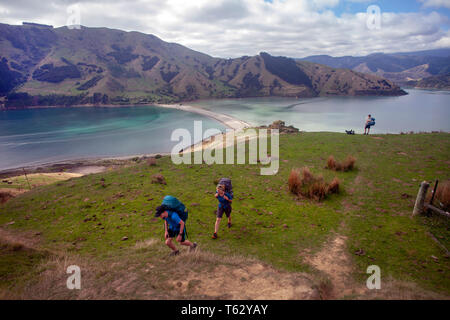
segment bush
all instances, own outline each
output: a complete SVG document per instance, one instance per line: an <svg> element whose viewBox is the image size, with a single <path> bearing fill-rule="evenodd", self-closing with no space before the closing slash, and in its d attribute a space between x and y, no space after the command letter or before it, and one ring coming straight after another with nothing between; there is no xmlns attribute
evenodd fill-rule
<svg viewBox="0 0 450 320"><path fill-rule="evenodd" d="M327 168L333 170L335 170L336 166L336 161L334 157L334 156L331 155L328 159L327 162Z"/></svg>
<svg viewBox="0 0 450 320"><path fill-rule="evenodd" d="M336 194L339 193L339 189L340 183L339 179L336 176L329 185L328 188L328 193L332 194Z"/></svg>
<svg viewBox="0 0 450 320"><path fill-rule="evenodd" d="M349 155L346 160L342 162L342 163L335 160L334 156L331 155L328 159L327 162L326 169L328 169L336 171L343 171L345 172L353 170L355 167L356 160L353 156Z"/></svg>
<svg viewBox="0 0 450 320"><path fill-rule="evenodd" d="M300 177L300 173L298 169L292 169L292 170L289 176L288 183L290 192L291 192L294 194L299 194L302 185L302 181Z"/></svg>
<svg viewBox="0 0 450 320"><path fill-rule="evenodd" d="M289 175L288 184L290 192L298 196L301 196L318 201L321 201L326 198L326 196L330 194L334 194L339 192L339 188L340 182L337 178L334 178L331 183L327 183L322 176L315 177L311 172L308 167L305 167L300 170L298 169L293 169Z"/></svg>
<svg viewBox="0 0 450 320"><path fill-rule="evenodd" d="M354 166L356 162L356 160L353 156L349 155L345 161L343 162L342 166L342 170L345 171L350 171L354 169Z"/></svg>

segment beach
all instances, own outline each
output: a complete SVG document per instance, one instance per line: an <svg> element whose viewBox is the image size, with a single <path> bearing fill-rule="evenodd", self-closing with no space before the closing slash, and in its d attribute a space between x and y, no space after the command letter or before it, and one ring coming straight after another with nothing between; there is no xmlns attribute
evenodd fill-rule
<svg viewBox="0 0 450 320"><path fill-rule="evenodd" d="M165 151L160 153L140 154L132 154L124 156L110 157L95 157L54 161L46 163L41 163L34 165L24 166L27 172L45 173L43 172L58 172L62 170L69 172L77 173L80 169L85 174L98 173L94 170L92 171L86 168L97 167L101 167L108 168L111 162L114 166L127 164L134 159L139 158L150 158L158 155L165 156L171 155ZM188 105L180 104L155 104L154 107L173 109L202 115L211 119L219 122L229 129L234 130L234 132L241 132L246 128L252 127L252 125L246 122L231 116ZM227 133L221 133L204 140L201 142L184 149L183 152L195 152L207 148L214 148L222 139L226 138ZM9 177L23 174L23 168L0 170L0 177ZM101 106L107 108L116 106ZM85 106L73 106L76 107L87 107ZM122 107L132 107L131 106L120 106ZM140 105L144 107L147 105Z"/></svg>

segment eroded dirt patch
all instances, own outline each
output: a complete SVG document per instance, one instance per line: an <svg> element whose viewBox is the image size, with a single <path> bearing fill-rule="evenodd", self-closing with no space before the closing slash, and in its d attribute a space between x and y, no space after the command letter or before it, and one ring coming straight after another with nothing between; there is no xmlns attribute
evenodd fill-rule
<svg viewBox="0 0 450 320"><path fill-rule="evenodd" d="M210 272L205 273L187 272L185 279L175 280L171 281L170 285L179 290L182 294L190 297L194 297L210 299L253 300L294 300L317 299L318 295L317 291L314 287L313 281L304 274L281 272L261 263L256 262L249 265L243 266L238 266L218 265Z"/></svg>
<svg viewBox="0 0 450 320"><path fill-rule="evenodd" d="M342 235L337 235L324 246L322 250L312 257L307 257L306 260L309 263L315 268L323 273L330 282L330 286L327 291L327 296L321 298L332 299L342 298L346 296L362 294L365 291L363 287L355 283L352 277L352 263L346 249L346 237Z"/></svg>

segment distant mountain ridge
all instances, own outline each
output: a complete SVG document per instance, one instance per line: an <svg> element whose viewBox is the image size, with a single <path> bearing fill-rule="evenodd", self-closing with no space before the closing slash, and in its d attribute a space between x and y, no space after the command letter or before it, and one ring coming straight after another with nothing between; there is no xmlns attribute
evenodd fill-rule
<svg viewBox="0 0 450 320"><path fill-rule="evenodd" d="M327 95L401 95L406 93L392 82L379 77L342 69L337 69L317 64L284 57L274 57L267 53L233 59L215 58L174 43L167 43L153 35L102 28L92 28L70 29L66 27L56 28L50 26L28 23L21 26L0 24L0 95L4 96L6 107L23 107L33 105L112 104L126 104L175 102L206 98L224 98L270 96L299 97L311 97Z"/></svg>
<svg viewBox="0 0 450 320"><path fill-rule="evenodd" d="M348 68L358 72L376 75L390 80L400 85L407 85L413 82L419 83L423 79L433 77L438 77L435 79L440 79L444 76L450 74L450 48L445 49L441 49L411 52L396 53L392 54L377 53L366 56L356 57L351 56L337 57L333 57L325 55L311 56L304 58L298 60L303 61L307 61L321 64L336 68Z"/></svg>

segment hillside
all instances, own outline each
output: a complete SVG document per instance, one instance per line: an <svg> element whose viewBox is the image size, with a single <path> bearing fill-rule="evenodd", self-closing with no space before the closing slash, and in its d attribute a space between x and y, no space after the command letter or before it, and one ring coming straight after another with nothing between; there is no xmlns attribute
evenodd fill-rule
<svg viewBox="0 0 450 320"><path fill-rule="evenodd" d="M274 176L259 175L261 165L174 165L169 157L162 157L152 164L137 158L118 169L116 161L104 172L37 187L0 205L0 297L32 299L362 299L397 299L450 298L449 259L437 242L450 248L448 221L435 216L411 216L420 181L448 180L450 135L445 133L370 136L329 133L299 133L280 136L280 172ZM162 221L153 216L155 209L167 193L176 196L190 209L187 224L190 239L199 243L199 251L192 255L184 249L180 257L167 257L170 251L164 244ZM340 181L340 192L320 202L295 197L288 189L288 178L292 169L308 166L314 175L323 174L327 181L337 176ZM217 178L232 177L235 199L233 205L233 226L229 230L222 221L218 240L211 240L217 204L214 194ZM352 154L356 159L356 168L348 172L337 172L323 169L330 154L340 161ZM82 290L67 290L65 266L77 264L83 269ZM367 290L367 268L370 264L381 267L382 290ZM151 183L155 174L163 175L167 184ZM0 182L8 188L26 188L26 181L21 179L22 186ZM13 178L0 178L16 183Z"/></svg>
<svg viewBox="0 0 450 320"><path fill-rule="evenodd" d="M379 53L358 57L349 56L341 57L333 57L325 55L313 56L300 59L302 61L308 61L323 64L335 68L347 68L355 71L379 76L390 80L400 85L404 85L409 81L419 81L425 78L444 75L450 72L450 49L438 49L433 50L403 53L387 54Z"/></svg>
<svg viewBox="0 0 450 320"><path fill-rule="evenodd" d="M450 73L448 74L428 77L418 81L408 81L406 84L413 87L427 89L431 89L450 90Z"/></svg>
<svg viewBox="0 0 450 320"><path fill-rule="evenodd" d="M341 69L336 69L263 53L252 57L247 56L235 59L215 58L189 49L177 44L165 42L153 35L102 28L89 28L73 29L34 25L15 26L0 24L0 76L0 94L7 95L6 106L17 107L37 105L98 104L115 104L169 102L207 98L270 96L311 97L322 95L399 95L406 94L397 85L378 77Z"/></svg>

